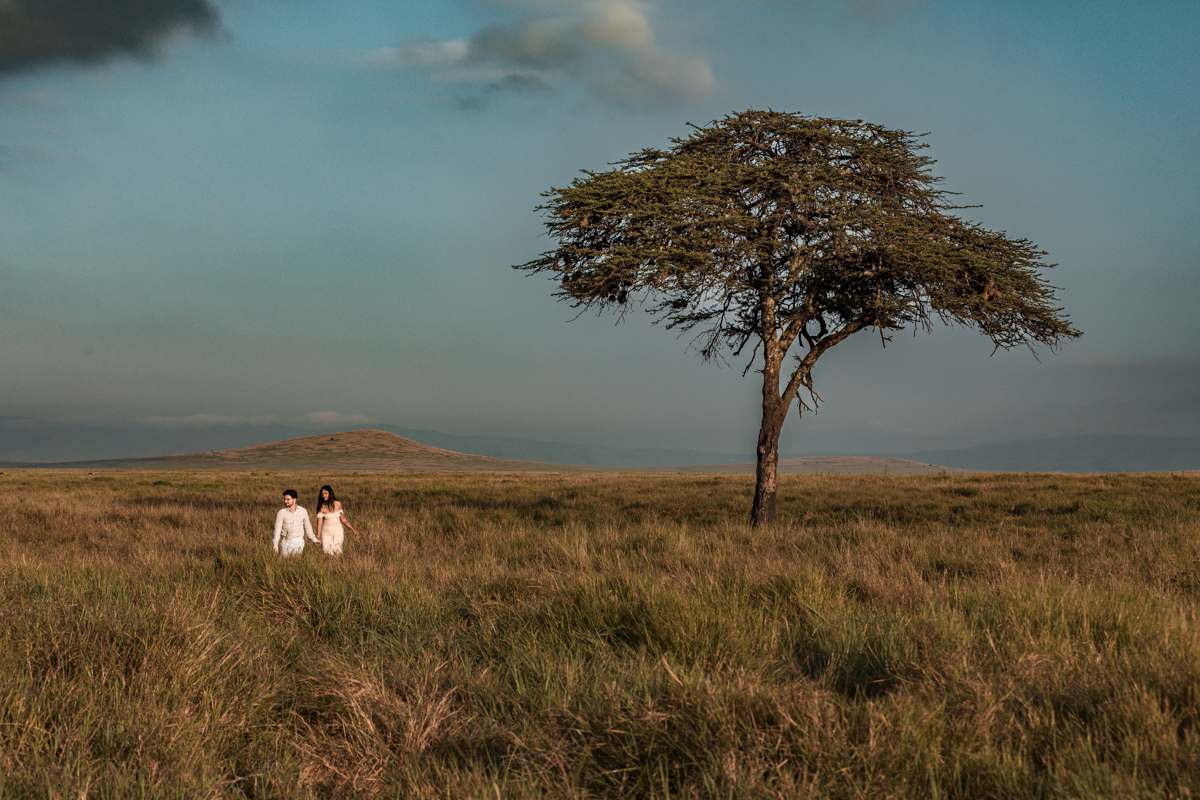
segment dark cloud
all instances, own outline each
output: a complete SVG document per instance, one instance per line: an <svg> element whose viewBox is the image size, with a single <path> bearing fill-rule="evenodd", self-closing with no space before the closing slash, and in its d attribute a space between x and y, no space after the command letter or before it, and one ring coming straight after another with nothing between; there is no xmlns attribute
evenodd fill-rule
<svg viewBox="0 0 1200 800"><path fill-rule="evenodd" d="M487 91L495 93L508 92L531 94L545 91L547 87L544 81L535 75L510 74L487 85Z"/></svg>
<svg viewBox="0 0 1200 800"><path fill-rule="evenodd" d="M460 95L454 99L454 106L461 111L472 112L481 110L488 106L493 97L509 94L517 94L532 95L544 93L550 90L543 80L535 75L509 74L484 86L477 94Z"/></svg>
<svg viewBox="0 0 1200 800"><path fill-rule="evenodd" d="M164 40L180 33L213 33L219 25L219 11L207 0L0 0L0 75L66 63L82 65L98 64L116 57L150 58L156 56Z"/></svg>
<svg viewBox="0 0 1200 800"><path fill-rule="evenodd" d="M492 26L481 31L471 38L468 54L471 61L482 64L493 63L535 68L552 68L582 61L584 54L583 43L587 25L578 23L553 25L538 21L514 25Z"/></svg>
<svg viewBox="0 0 1200 800"><path fill-rule="evenodd" d="M486 104L481 96L461 96L454 99L454 105L459 111L470 112L478 111L484 108Z"/></svg>

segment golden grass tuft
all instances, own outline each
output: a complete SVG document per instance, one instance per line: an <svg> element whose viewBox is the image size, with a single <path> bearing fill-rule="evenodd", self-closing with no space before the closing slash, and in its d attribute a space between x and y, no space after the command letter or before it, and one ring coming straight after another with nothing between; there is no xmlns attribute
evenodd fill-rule
<svg viewBox="0 0 1200 800"><path fill-rule="evenodd" d="M757 532L745 525L753 479L734 475L375 473L330 475L274 472L9 472L1 479L16 503L0 524L7 546L0 555L0 797L823 797L1188 797L1200 792L1200 480L1193 476L958 476L800 475L782 477L778 526ZM282 488L296 487L306 505L323 482L333 483L361 537L348 536L346 556L331 560L313 550L283 563L269 554L270 528Z"/></svg>

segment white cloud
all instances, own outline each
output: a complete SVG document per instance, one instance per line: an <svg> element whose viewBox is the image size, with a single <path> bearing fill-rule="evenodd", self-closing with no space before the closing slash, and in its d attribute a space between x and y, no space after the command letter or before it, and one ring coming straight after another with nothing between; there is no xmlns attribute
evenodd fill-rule
<svg viewBox="0 0 1200 800"><path fill-rule="evenodd" d="M626 0L603 0L599 2L557 4L557 15L550 15L545 3L520 3L542 13L516 22L485 27L469 38L449 41L420 40L389 51L376 51L370 61L425 71L436 81L473 87L490 92L552 87L581 89L620 103L677 103L700 98L714 90L716 81L707 58L701 54L685 52L657 43L643 6Z"/></svg>
<svg viewBox="0 0 1200 800"><path fill-rule="evenodd" d="M321 411L310 413L303 418L306 423L325 426L338 425L348 425L370 423L371 419L362 415L349 415L334 411Z"/></svg>
<svg viewBox="0 0 1200 800"><path fill-rule="evenodd" d="M388 49L377 51L380 57L390 60L398 60L400 66L414 68L445 68L460 62L466 57L469 47L467 40L455 40L443 42L430 39L424 39L397 49Z"/></svg>
<svg viewBox="0 0 1200 800"><path fill-rule="evenodd" d="M669 57L661 53L649 52L630 60L623 70L615 72L592 75L591 85L596 93L618 100L650 103L663 99L683 99L703 96L712 90L715 85L715 79L706 60L679 56Z"/></svg>

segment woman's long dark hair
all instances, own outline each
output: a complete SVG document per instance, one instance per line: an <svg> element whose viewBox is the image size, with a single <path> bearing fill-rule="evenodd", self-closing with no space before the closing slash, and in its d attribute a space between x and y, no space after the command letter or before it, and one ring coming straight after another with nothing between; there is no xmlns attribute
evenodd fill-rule
<svg viewBox="0 0 1200 800"><path fill-rule="evenodd" d="M336 498L335 494L331 486L325 484L318 492L318 501L316 505L316 511L319 513L323 505L328 505L332 511ZM329 495L328 501L322 500L322 494L326 491L328 491Z"/></svg>

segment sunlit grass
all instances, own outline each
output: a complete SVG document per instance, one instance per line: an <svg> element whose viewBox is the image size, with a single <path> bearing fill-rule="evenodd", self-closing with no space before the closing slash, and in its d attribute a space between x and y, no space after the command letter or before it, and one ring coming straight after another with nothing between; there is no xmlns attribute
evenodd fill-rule
<svg viewBox="0 0 1200 800"><path fill-rule="evenodd" d="M0 478L11 504L0 522L0 797L252 796L543 797L1185 797L1200 791L1200 480L1183 476L784 476L777 526L762 533L744 523L753 487L750 476L713 475L133 472L82 473L21 470ZM315 550L284 563L270 555L271 526L282 489L297 488L306 506L322 483L333 483L361 537L348 536L346 557L331 561Z"/></svg>

